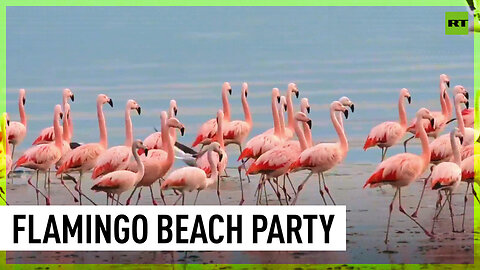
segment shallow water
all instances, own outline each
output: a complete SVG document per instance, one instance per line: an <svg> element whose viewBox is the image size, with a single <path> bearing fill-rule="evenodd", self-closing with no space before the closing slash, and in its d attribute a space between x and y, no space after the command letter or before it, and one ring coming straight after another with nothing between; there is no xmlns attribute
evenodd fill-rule
<svg viewBox="0 0 480 270"><path fill-rule="evenodd" d="M380 158L380 149L371 149L365 152L361 148L370 128L379 122L398 119L397 102L399 88L408 87L414 101L406 108L410 119L420 106L438 110L438 75L444 72L450 76L452 85L461 84L473 90L473 36L444 36L444 11L464 11L464 8L393 8L357 8L321 7L255 8L240 7L222 8L194 8L162 7L135 8L7 7L7 109L12 120L19 120L16 102L19 88L27 88L28 135L17 149L15 158L28 147L43 127L51 125L53 106L61 101L61 88L68 87L74 90L75 98L72 109L76 141L89 142L99 140L94 99L98 93L105 93L114 99L115 108L105 107L110 146L123 144L123 108L127 99L134 98L142 105L142 116L132 115L135 137L144 138L159 126L159 113L167 108L170 99L175 98L179 106L179 119L187 126L187 134L179 140L187 144L192 142L201 123L214 116L217 109L221 107L220 91L222 82L230 81L232 85L232 119L243 119L240 103L240 84L246 80L250 86L248 99L255 123L250 137L272 126L269 104L270 88L279 87L284 93L288 82L296 82L300 90L300 97L308 97L312 106L313 134L316 141L334 141L336 137L328 117L328 104L345 94L355 102L355 111L345 123L350 149L345 162L326 175L328 184L338 203L347 205L347 252L188 252L186 259L184 253L140 252L7 252L7 263L246 263L473 263L473 239L478 237L478 228L473 232L473 214L468 215L466 233L452 234L448 212L444 210L437 228L437 239L432 241L397 211L393 214L391 241L387 248L383 242L389 203L394 192L390 188L361 190L361 188ZM27 174L19 174L7 186L8 198L12 204L36 204L35 193L26 184ZM237 204L240 198L238 178L234 169L229 169L231 177L222 182L222 199L224 204ZM430 225L437 193L427 190L419 222ZM318 191L317 181L311 179L300 199L299 204L322 204ZM417 182L404 190L404 205L408 212L413 212L422 184ZM52 186L53 204L68 204L73 202L56 180ZM460 225L465 185L461 185L454 197L456 221ZM217 204L217 198L214 189L200 193L198 204ZM246 204L253 204L257 178L253 176L251 184L245 183ZM237 149L229 146L229 167L236 166ZM296 187L305 175L299 172L292 177ZM145 189L140 204L150 204L148 193ZM467 213L473 213L473 198L469 197ZM413 142L408 151L419 152L418 142ZM100 203L106 200L101 194L90 194ZM270 189L269 204L279 203ZM402 151L401 146L390 149L389 156ZM171 203L177 198L169 193L166 200ZM86 175L84 183L87 190L90 181ZM183 166L182 162L176 162L175 167ZM186 199L191 204L193 194Z"/></svg>

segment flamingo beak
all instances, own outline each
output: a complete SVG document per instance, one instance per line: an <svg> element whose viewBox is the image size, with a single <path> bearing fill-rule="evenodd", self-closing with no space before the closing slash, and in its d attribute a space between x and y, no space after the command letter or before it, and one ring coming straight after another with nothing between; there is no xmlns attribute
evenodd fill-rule
<svg viewBox="0 0 480 270"><path fill-rule="evenodd" d="M277 101L279 104L281 100L280 96L277 96Z"/></svg>
<svg viewBox="0 0 480 270"><path fill-rule="evenodd" d="M25 105L26 101L26 99L24 97L22 101L23 105Z"/></svg>
<svg viewBox="0 0 480 270"><path fill-rule="evenodd" d="M468 100L465 104L467 109L469 108L469 102Z"/></svg>
<svg viewBox="0 0 480 270"><path fill-rule="evenodd" d="M223 157L223 154L220 153L219 156L219 161L222 161Z"/></svg>
<svg viewBox="0 0 480 270"><path fill-rule="evenodd" d="M432 127L436 126L434 125L435 123L435 119L433 117L431 120L430 118L430 123Z"/></svg>
<svg viewBox="0 0 480 270"><path fill-rule="evenodd" d="M312 128L312 120L308 120L307 123L310 129Z"/></svg>
<svg viewBox="0 0 480 270"><path fill-rule="evenodd" d="M308 114L310 114L310 107L307 107L306 109Z"/></svg>
<svg viewBox="0 0 480 270"><path fill-rule="evenodd" d="M61 111L59 115L61 120L62 118L63 120L63 113Z"/></svg>
<svg viewBox="0 0 480 270"><path fill-rule="evenodd" d="M74 98L75 100L74 95L73 93L70 97L71 101L74 102Z"/></svg>
<svg viewBox="0 0 480 270"><path fill-rule="evenodd" d="M284 109L286 112L288 108L286 104L284 105Z"/></svg>
<svg viewBox="0 0 480 270"><path fill-rule="evenodd" d="M462 135L460 138L459 136L460 144L463 145L463 144L464 139Z"/></svg>
<svg viewBox="0 0 480 270"><path fill-rule="evenodd" d="M228 91L231 96L232 94L232 90L231 87Z"/></svg>
<svg viewBox="0 0 480 270"><path fill-rule="evenodd" d="M299 92L298 89L296 93L295 91L296 98L300 97L299 96Z"/></svg>
<svg viewBox="0 0 480 270"><path fill-rule="evenodd" d="M150 151L146 148L144 148L145 157L146 156L148 156L148 151Z"/></svg>
<svg viewBox="0 0 480 270"><path fill-rule="evenodd" d="M411 96L408 96L407 99L408 103L411 104Z"/></svg>
<svg viewBox="0 0 480 270"><path fill-rule="evenodd" d="M7 120L7 126L11 125L10 124L10 120Z"/></svg>
<svg viewBox="0 0 480 270"><path fill-rule="evenodd" d="M446 81L446 85L449 89L450 87L450 81Z"/></svg>
<svg viewBox="0 0 480 270"><path fill-rule="evenodd" d="M109 99L108 103L113 109L113 100L111 99Z"/></svg>
<svg viewBox="0 0 480 270"><path fill-rule="evenodd" d="M348 119L348 110L343 111L344 114L346 119Z"/></svg>
<svg viewBox="0 0 480 270"><path fill-rule="evenodd" d="M137 107L139 108L136 108L136 110L139 116L140 114L141 116L141 107Z"/></svg>
<svg viewBox="0 0 480 270"><path fill-rule="evenodd" d="M180 129L181 135L182 136L184 136L185 131L185 127L183 127Z"/></svg>
<svg viewBox="0 0 480 270"><path fill-rule="evenodd" d="M467 90L465 93L466 94L464 94L467 99L469 99L469 94Z"/></svg>
<svg viewBox="0 0 480 270"><path fill-rule="evenodd" d="M353 114L354 110L354 104L352 103L350 107L350 108Z"/></svg>
<svg viewBox="0 0 480 270"><path fill-rule="evenodd" d="M177 108L172 109L174 110L174 115L177 116L178 110Z"/></svg>
<svg viewBox="0 0 480 270"><path fill-rule="evenodd" d="M247 99L248 95L248 92L245 92L245 96Z"/></svg>

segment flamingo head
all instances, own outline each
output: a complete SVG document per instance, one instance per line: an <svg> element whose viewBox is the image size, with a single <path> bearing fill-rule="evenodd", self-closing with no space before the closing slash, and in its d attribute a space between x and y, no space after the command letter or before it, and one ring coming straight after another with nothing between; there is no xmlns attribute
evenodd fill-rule
<svg viewBox="0 0 480 270"><path fill-rule="evenodd" d="M288 107L287 106L287 101L285 96L282 96L280 97L279 110L281 110L282 113L287 111Z"/></svg>
<svg viewBox="0 0 480 270"><path fill-rule="evenodd" d="M141 108L139 104L134 100L131 99L127 101L126 108L128 110L136 110L139 116L140 114L141 116Z"/></svg>
<svg viewBox="0 0 480 270"><path fill-rule="evenodd" d="M299 91L297 85L294 83L289 83L288 85L288 89L287 91L295 94L296 98L300 97L299 96Z"/></svg>
<svg viewBox="0 0 480 270"><path fill-rule="evenodd" d="M354 111L354 104L348 97L344 96L342 97L338 100L343 106L350 107L352 114Z"/></svg>
<svg viewBox="0 0 480 270"><path fill-rule="evenodd" d="M279 93L279 89L277 88L273 88L272 91L272 100L275 99L276 99L279 104L281 101L280 95Z"/></svg>
<svg viewBox="0 0 480 270"><path fill-rule="evenodd" d="M445 74L441 74L440 77L440 83L447 87L448 89L450 86L450 80L449 76Z"/></svg>
<svg viewBox="0 0 480 270"><path fill-rule="evenodd" d="M469 102L467 98L466 98L464 94L460 93L459 93L455 95L455 104L457 104L464 103L467 109L469 108Z"/></svg>
<svg viewBox="0 0 480 270"><path fill-rule="evenodd" d="M176 100L170 100L170 116L176 116L178 112L178 108L177 105Z"/></svg>
<svg viewBox="0 0 480 270"><path fill-rule="evenodd" d="M402 88L400 91L401 98L402 97L407 98L408 103L411 104L411 96L409 90L406 88Z"/></svg>
<svg viewBox="0 0 480 270"><path fill-rule="evenodd" d="M8 113L4 113L3 115L6 120L6 123L8 127L10 124L10 118Z"/></svg>
<svg viewBox="0 0 480 270"><path fill-rule="evenodd" d="M223 155L222 148L219 142L213 142L210 144L206 147L205 146L203 150L198 153L197 157L200 157L206 153L212 151L217 153L219 157L219 161L221 161L223 159Z"/></svg>
<svg viewBox="0 0 480 270"><path fill-rule="evenodd" d="M233 94L232 93L232 89L231 86L229 82L224 82L222 88L223 93L224 91L228 91L229 95Z"/></svg>
<svg viewBox="0 0 480 270"><path fill-rule="evenodd" d="M167 121L167 126L171 128L176 128L180 130L181 134L181 136L184 136L185 131L185 127L178 119L174 117L170 117Z"/></svg>
<svg viewBox="0 0 480 270"><path fill-rule="evenodd" d="M430 121L430 125L433 127L435 126L435 122L434 118L429 110L425 108L422 108L417 111L416 116L417 119L426 119ZM415 137L417 137L417 139L420 135L419 131L421 130L418 128L417 127Z"/></svg>
<svg viewBox="0 0 480 270"><path fill-rule="evenodd" d="M132 145L132 150L134 153L138 152L138 149L143 149L146 157L147 155L148 157L148 149L143 143L141 140L135 140Z"/></svg>
<svg viewBox="0 0 480 270"><path fill-rule="evenodd" d="M454 129L450 132L450 136L452 136L458 138L459 138L460 144L463 144L464 135L461 133L460 129L456 128Z"/></svg>
<svg viewBox="0 0 480 270"><path fill-rule="evenodd" d="M312 128L312 121L305 113L301 112L297 112L295 115L295 120L298 121L302 122L307 123L310 129Z"/></svg>
<svg viewBox="0 0 480 270"><path fill-rule="evenodd" d="M301 111L304 113L308 113L309 115L310 111L310 107L308 98L302 98L301 101Z"/></svg>
<svg viewBox="0 0 480 270"><path fill-rule="evenodd" d="M99 94L97 97L97 103L102 104L102 105L108 103L113 109L113 100L106 95L104 94Z"/></svg>
<svg viewBox="0 0 480 270"><path fill-rule="evenodd" d="M454 88L454 94L455 96L460 93L461 94L462 94L467 98L465 99L469 99L469 94L465 87L461 85L456 85Z"/></svg>
<svg viewBox="0 0 480 270"><path fill-rule="evenodd" d="M23 88L19 90L19 102L21 102L24 106L26 102L26 93L25 88L24 90Z"/></svg>
<svg viewBox="0 0 480 270"><path fill-rule="evenodd" d="M65 99L65 100L69 98L70 98L73 103L74 101L74 95L72 91L70 90L72 89L66 88L63 91L63 96Z"/></svg>
<svg viewBox="0 0 480 270"><path fill-rule="evenodd" d="M242 85L242 93L245 97L246 99L248 96L248 85L245 81Z"/></svg>
<svg viewBox="0 0 480 270"><path fill-rule="evenodd" d="M344 113L346 119L348 119L348 109L347 109L338 101L333 101L330 106L331 110L336 111L343 112L343 115Z"/></svg>
<svg viewBox="0 0 480 270"><path fill-rule="evenodd" d="M223 123L224 115L223 111L222 110L218 110L217 113L216 120L217 124L219 124Z"/></svg>
<svg viewBox="0 0 480 270"><path fill-rule="evenodd" d="M61 107L58 103L54 108L54 115L55 117L59 117L59 119L62 119L63 117L63 115Z"/></svg>

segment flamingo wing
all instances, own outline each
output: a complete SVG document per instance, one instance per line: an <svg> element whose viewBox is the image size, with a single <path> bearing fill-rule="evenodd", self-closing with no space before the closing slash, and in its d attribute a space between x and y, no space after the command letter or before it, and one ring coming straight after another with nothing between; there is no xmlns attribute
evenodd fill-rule
<svg viewBox="0 0 480 270"><path fill-rule="evenodd" d="M161 132L156 132L151 134L148 137L147 136L143 142L144 146L145 146L149 149L161 149L162 147L162 136Z"/></svg>
<svg viewBox="0 0 480 270"><path fill-rule="evenodd" d="M57 171L57 175L61 174L61 173L79 169L83 166L88 163L92 163L93 167L96 160L105 150L102 145L97 143L93 143L89 144L82 145L74 149L67 154L63 162ZM83 168L88 170L92 168L90 168Z"/></svg>
<svg viewBox="0 0 480 270"><path fill-rule="evenodd" d="M136 178L136 174L132 172L124 170L120 170L122 171L117 171L109 173L103 176L98 180L94 184L91 189L97 191L112 191L120 189L128 189L134 186Z"/></svg>
<svg viewBox="0 0 480 270"><path fill-rule="evenodd" d="M47 166L56 163L60 159L61 155L61 150L57 148L54 144L44 144L35 146L27 150L18 160L16 164L16 168L21 166L26 167L33 166L37 167L38 166Z"/></svg>
<svg viewBox="0 0 480 270"><path fill-rule="evenodd" d="M398 154L389 158L378 165L377 169L367 181L364 186L364 188L370 185L370 187L376 187L383 184L387 184L398 185L402 186L407 184L411 181L417 178L423 171L423 162L421 159L421 157L410 153L404 153L402 154Z"/></svg>
<svg viewBox="0 0 480 270"><path fill-rule="evenodd" d="M217 129L217 120L215 119L210 119L201 125L197 134L197 136L195 140L192 145L192 147L198 146L197 145L205 142L206 140L211 139L215 136Z"/></svg>
<svg viewBox="0 0 480 270"><path fill-rule="evenodd" d="M22 142L25 137L26 133L26 128L22 123L14 121L12 121L6 130L7 132L7 136L9 141L14 144L18 144Z"/></svg>
<svg viewBox="0 0 480 270"><path fill-rule="evenodd" d="M41 131L39 136L36 138L32 144L33 145L43 144L48 143L54 141L55 137L53 125L49 127L45 128Z"/></svg>
<svg viewBox="0 0 480 270"><path fill-rule="evenodd" d="M251 128L251 127L247 122L239 120L235 121L228 122L223 132L223 136L225 140L236 140L241 141L247 137L250 132Z"/></svg>
<svg viewBox="0 0 480 270"><path fill-rule="evenodd" d="M371 147L376 146L380 144L389 147L395 144L405 133L405 129L397 122L384 122L372 128L369 134L364 145L363 149L365 150Z"/></svg>
<svg viewBox="0 0 480 270"><path fill-rule="evenodd" d="M461 179L462 173L461 169L457 164L450 162L444 162L434 167L431 177L431 181L432 189L439 189L457 184Z"/></svg>
<svg viewBox="0 0 480 270"><path fill-rule="evenodd" d="M123 170L127 167L131 157L132 153L130 147L124 146L116 146L108 149L99 156L96 161L96 164L93 171L92 178L93 179L97 178L102 175L115 171L119 170Z"/></svg>

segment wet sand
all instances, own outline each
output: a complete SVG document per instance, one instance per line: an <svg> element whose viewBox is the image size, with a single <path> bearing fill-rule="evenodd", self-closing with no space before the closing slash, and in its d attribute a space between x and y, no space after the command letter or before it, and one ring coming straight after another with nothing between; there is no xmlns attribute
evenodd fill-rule
<svg viewBox="0 0 480 270"><path fill-rule="evenodd" d="M326 175L327 184L337 204L347 204L347 252L187 252L103 252L7 252L7 264L22 263L108 263L143 264L198 263L233 264L251 263L256 264L299 264L303 263L320 264L367 263L470 263L474 263L474 239L479 239L479 228L473 228L473 194L468 196L465 233L452 233L448 208L444 209L436 226L436 239L430 239L411 221L398 211L398 203L394 208L389 246L384 244L385 231L388 214L388 206L394 193L393 189L389 187L362 190L362 186L369 175L375 168L375 164L342 164ZM35 191L26 182L29 173L14 174L8 182L7 191L9 203L21 205L36 205ZM221 196L223 204L237 205L240 199L240 190L237 172L233 169L228 169L229 176L221 182ZM418 221L427 228L431 227L437 193L427 189L419 214ZM402 203L407 212L412 213L416 207L423 183L421 179L403 190ZM312 177L307 184L297 204L323 205L318 190L318 180ZM74 204L72 199L58 181L54 180L51 186L52 204ZM453 197L455 220L455 224L459 230L461 225L464 196L466 185L462 183ZM219 204L214 186L200 193L197 203L198 207ZM254 194L258 181L258 176L253 176L251 184L244 180L245 204L255 204ZM83 182L83 188L98 204L105 204L105 194L87 191L92 182L87 175ZM300 172L290 176L296 188L307 173ZM151 204L150 193L144 188L139 204ZM275 205L279 203L273 191L268 187L268 204ZM178 197L168 190L166 196L167 204L172 204ZM185 204L193 204L194 192L186 196ZM157 184L155 186L156 201L161 202ZM125 194L120 200L124 202L129 194ZM73 190L73 182L68 180L68 184ZM293 195L292 189L288 186L289 193Z"/></svg>

